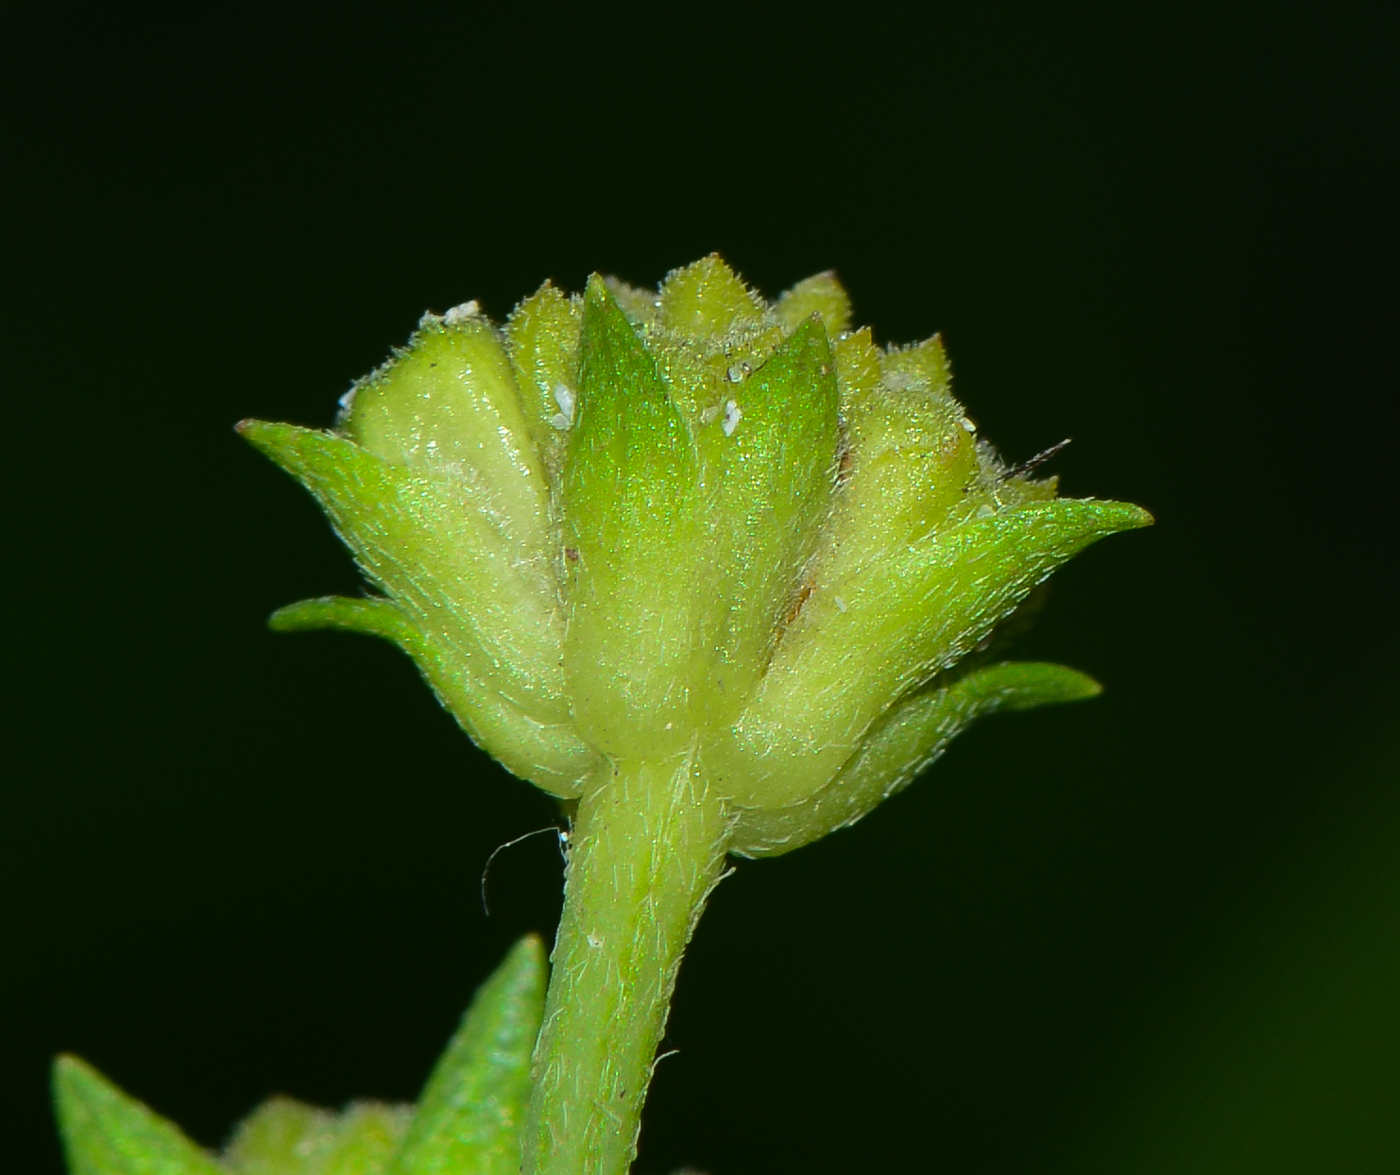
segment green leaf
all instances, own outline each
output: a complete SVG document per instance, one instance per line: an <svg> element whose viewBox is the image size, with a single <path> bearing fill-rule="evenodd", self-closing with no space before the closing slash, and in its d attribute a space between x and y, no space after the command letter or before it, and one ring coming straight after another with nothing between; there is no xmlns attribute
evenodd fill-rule
<svg viewBox="0 0 1400 1175"><path fill-rule="evenodd" d="M283 1097L274 1097L259 1107L239 1126L222 1157L226 1167L236 1175L383 1175L405 1133L413 1113L413 1107L370 1101L355 1101L340 1114Z"/></svg>
<svg viewBox="0 0 1400 1175"><path fill-rule="evenodd" d="M1131 504L1059 498L992 515L908 545L894 555L830 580L818 579L798 619L787 632L754 699L734 727L732 739L715 747L708 760L723 791L744 807L782 807L813 790L813 781L832 778L887 707L970 652L1032 589L1077 552L1110 533L1150 524L1150 514Z"/></svg>
<svg viewBox="0 0 1400 1175"><path fill-rule="evenodd" d="M587 289L582 330L580 388L571 447L563 479L563 509L569 608L564 667L582 736L611 757L661 757L676 751L688 740L689 683L703 675L702 621L713 611L713 602L693 587L707 578L705 533L698 453L686 422L671 400L654 360L599 278L593 277Z"/></svg>
<svg viewBox="0 0 1400 1175"><path fill-rule="evenodd" d="M519 942L496 971L478 991L460 1027L425 1086L416 1115L389 1169L392 1175L518 1175L520 1168L520 1133L530 1092L530 1063L543 1012L547 967L541 939L530 935Z"/></svg>
<svg viewBox="0 0 1400 1175"><path fill-rule="evenodd" d="M121 1091L86 1063L72 1056L60 1056L55 1063L53 1078L55 1102L70 1175L220 1175L221 1169L213 1157L185 1136L178 1127Z"/></svg>
<svg viewBox="0 0 1400 1175"><path fill-rule="evenodd" d="M1060 665L1031 662L1005 662L967 673L949 685L923 690L886 713L829 785L809 797L777 809L741 810L733 851L746 856L770 856L785 853L856 822L884 800L906 786L944 752L947 744L976 718L1001 710L1013 711L1090 698L1101 692L1099 684L1087 675Z"/></svg>

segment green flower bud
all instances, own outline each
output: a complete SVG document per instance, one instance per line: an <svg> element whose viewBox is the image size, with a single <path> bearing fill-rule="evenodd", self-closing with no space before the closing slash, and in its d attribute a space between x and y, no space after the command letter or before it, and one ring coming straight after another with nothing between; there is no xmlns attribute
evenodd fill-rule
<svg viewBox="0 0 1400 1175"><path fill-rule="evenodd" d="M1057 566L1102 536L1151 522L1144 510L1120 503L1056 498L1055 483L1005 469L951 394L949 365L940 340L884 351L851 325L848 299L831 274L808 278L769 306L715 256L670 274L656 295L593 277L581 299L546 286L515 309L501 334L470 305L424 321L405 349L353 389L335 432L245 421L242 433L313 492L380 597L305 601L275 614L276 628L340 627L386 637L402 646L471 737L515 773L562 798L583 797L622 766L686 757L733 821L730 851L753 855L783 852L855 820L914 776L970 720L989 711L1085 697L1098 689L1088 678L1057 666L1002 664L970 668L965 660Z"/></svg>

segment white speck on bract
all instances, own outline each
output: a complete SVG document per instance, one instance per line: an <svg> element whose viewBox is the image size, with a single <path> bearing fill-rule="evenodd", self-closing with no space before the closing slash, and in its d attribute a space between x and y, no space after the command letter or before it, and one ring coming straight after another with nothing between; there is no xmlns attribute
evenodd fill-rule
<svg viewBox="0 0 1400 1175"><path fill-rule="evenodd" d="M563 383L558 383L554 389L553 395L561 411L551 418L551 424L557 429L564 431L571 427L575 411L576 399L574 391Z"/></svg>
<svg viewBox="0 0 1400 1175"><path fill-rule="evenodd" d="M703 425L707 425L714 421L720 413L721 408L717 405L704 408L700 414L700 420Z"/></svg>
<svg viewBox="0 0 1400 1175"><path fill-rule="evenodd" d="M960 422L962 428L971 435L977 431L977 425L969 418L964 415Z"/></svg>
<svg viewBox="0 0 1400 1175"><path fill-rule="evenodd" d="M587 940L590 946L596 949L602 946L602 938L594 933L590 932L587 936Z"/></svg>
<svg viewBox="0 0 1400 1175"><path fill-rule="evenodd" d="M733 399L725 403L722 427L725 436L732 436L742 416L742 411Z"/></svg>
<svg viewBox="0 0 1400 1175"><path fill-rule="evenodd" d="M834 595L834 601L839 612L843 614L847 612L848 608L847 604L843 597L839 595Z"/></svg>
<svg viewBox="0 0 1400 1175"><path fill-rule="evenodd" d="M480 316L480 306L476 300L471 300L447 310L442 319L444 325L451 326L459 325L466 321Z"/></svg>
<svg viewBox="0 0 1400 1175"><path fill-rule="evenodd" d="M750 365L746 362L741 362L729 367L727 373L728 380L732 383L739 383L750 373L751 369Z"/></svg>

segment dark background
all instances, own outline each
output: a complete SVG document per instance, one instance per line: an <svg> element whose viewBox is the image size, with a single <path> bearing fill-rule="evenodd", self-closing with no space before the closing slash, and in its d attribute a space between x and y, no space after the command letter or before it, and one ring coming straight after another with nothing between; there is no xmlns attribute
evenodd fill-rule
<svg viewBox="0 0 1400 1175"><path fill-rule="evenodd" d="M562 867L547 836L498 857L485 919L477 879L493 846L554 819L552 805L470 748L397 651L356 637L269 635L263 618L292 599L357 588L354 570L309 499L230 430L244 416L329 424L337 396L406 337L420 313L476 297L497 318L546 277L577 290L593 269L645 284L715 248L766 293L833 266L882 342L944 333L968 409L1013 460L1072 435L1057 466L1066 492L1133 499L1157 513L1155 529L1109 540L1057 575L1048 611L1018 652L1076 664L1107 684L1096 703L985 722L914 788L852 830L780 860L745 865L717 892L688 957L646 1123L639 1170L658 1174L688 1161L713 1172L1380 1172L1400 1168L1400 735L1396 665L1397 125L1398 19L1378 11L1149 7L1042 15L972 4L898 18L876 9L593 15L522 4L352 18L333 8L259 20L73 5L11 5L0 19L3 138L5 687L0 804L0 1114L6 1171L57 1173L45 1073L56 1050L75 1050L209 1145L272 1090L331 1105L358 1095L411 1099L474 987L521 932L553 928Z"/></svg>

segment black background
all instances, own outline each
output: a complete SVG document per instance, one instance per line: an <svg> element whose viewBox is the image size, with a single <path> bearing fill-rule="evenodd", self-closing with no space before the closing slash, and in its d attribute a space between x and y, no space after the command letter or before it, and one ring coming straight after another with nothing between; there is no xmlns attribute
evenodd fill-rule
<svg viewBox="0 0 1400 1175"><path fill-rule="evenodd" d="M244 415L326 425L341 391L406 337L420 313L476 297L497 318L546 277L575 290L594 269L644 284L716 248L770 296L810 272L835 267L881 342L944 333L968 410L1012 460L1073 436L1057 466L1065 492L1133 499L1157 513L1155 529L1109 540L1057 576L1049 609L1019 653L1068 661L1106 683L1092 704L990 721L964 737L928 778L854 829L781 860L745 865L717 892L687 959L643 1135L640 1170L1021 1172L1394 1171L1400 1161L1400 779L1395 673L1397 269L1397 18L1369 11L1132 7L1132 13L932 7L913 20L872 8L588 14L527 5L221 18L107 6L12 6L0 20L3 115L5 722L0 800L1 1113L5 1170L57 1173L45 1078L54 1051L75 1050L211 1146L269 1091L334 1105L359 1094L410 1100L468 997L515 936L556 919L561 863L547 836L498 857L485 919L477 879L493 846L554 819L552 805L472 750L394 649L354 637L269 635L266 613L302 596L357 590L354 570L307 497L230 431Z"/></svg>

